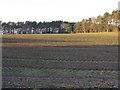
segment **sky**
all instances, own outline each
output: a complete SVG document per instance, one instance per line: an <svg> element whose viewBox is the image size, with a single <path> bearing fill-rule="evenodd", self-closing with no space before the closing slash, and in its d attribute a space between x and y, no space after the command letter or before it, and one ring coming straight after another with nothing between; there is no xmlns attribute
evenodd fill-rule
<svg viewBox="0 0 120 90"><path fill-rule="evenodd" d="M118 4L119 0L0 0L0 20L2 20L2 22L6 22L11 21L15 22L22 21L38 21L36 22L45 21L54 21L59 20L73 22L77 22L82 20L83 19L88 19L90 17L97 17L98 15L102 15L106 12L112 13L112 11L117 9L118 8Z"/></svg>

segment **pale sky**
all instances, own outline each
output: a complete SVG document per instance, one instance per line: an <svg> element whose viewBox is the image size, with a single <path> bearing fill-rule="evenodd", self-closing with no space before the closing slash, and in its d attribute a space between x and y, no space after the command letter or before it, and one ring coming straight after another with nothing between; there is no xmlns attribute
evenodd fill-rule
<svg viewBox="0 0 120 90"><path fill-rule="evenodd" d="M117 9L118 7L118 3L120 0L0 0L0 20L4 21L2 22L15 21L13 22L22 21L38 21L36 22L43 21L51 21L60 20L72 22L76 22L81 21L84 17L84 19L88 19L90 17L95 17L99 15L103 15L106 12L112 13L112 11Z"/></svg>

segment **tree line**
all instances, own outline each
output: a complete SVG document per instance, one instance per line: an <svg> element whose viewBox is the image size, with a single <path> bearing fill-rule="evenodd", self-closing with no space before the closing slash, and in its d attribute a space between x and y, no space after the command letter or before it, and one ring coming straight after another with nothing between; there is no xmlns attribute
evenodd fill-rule
<svg viewBox="0 0 120 90"><path fill-rule="evenodd" d="M120 31L120 10L114 10L111 14L107 12L103 14L105 15L101 16L100 15L96 18L83 19L82 21L78 22L74 25L74 32L77 33L82 33L97 32L116 32Z"/></svg>
<svg viewBox="0 0 120 90"><path fill-rule="evenodd" d="M4 22L2 24L3 32L7 34L31 34L48 33L83 33L100 32L116 32L120 31L120 10L113 10L113 12L111 14L107 12L102 16L100 15L96 18L93 17L88 19L84 19L81 21L76 23L70 22L60 21L44 22L29 21L21 22L16 22L18 23L12 22L6 22L8 23Z"/></svg>
<svg viewBox="0 0 120 90"><path fill-rule="evenodd" d="M43 33L70 33L66 31L66 27L64 28L62 28L62 24L67 25L68 24L73 25L76 23L71 23L63 21L58 21L46 22L42 22L30 21L26 21L24 22L16 22L18 23L12 22L6 22L8 23L4 22L2 24L3 32L7 34L16 34L14 33L21 34L37 34L38 32L38 34L42 32Z"/></svg>

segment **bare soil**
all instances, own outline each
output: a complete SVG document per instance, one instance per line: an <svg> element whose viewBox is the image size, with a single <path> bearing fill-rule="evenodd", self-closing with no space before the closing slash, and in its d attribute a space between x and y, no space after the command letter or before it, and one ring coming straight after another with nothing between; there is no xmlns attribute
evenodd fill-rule
<svg viewBox="0 0 120 90"><path fill-rule="evenodd" d="M118 86L118 46L97 45L91 46L3 46L2 49L3 54L2 61L3 66L2 70L3 74L3 88L57 88L61 87L72 88L84 88L82 87L91 88L95 87L104 88L117 88Z"/></svg>

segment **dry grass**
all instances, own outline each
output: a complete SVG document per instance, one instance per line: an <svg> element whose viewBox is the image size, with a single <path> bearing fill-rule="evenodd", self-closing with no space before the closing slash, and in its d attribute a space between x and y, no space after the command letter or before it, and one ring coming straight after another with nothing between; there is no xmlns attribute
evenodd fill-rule
<svg viewBox="0 0 120 90"><path fill-rule="evenodd" d="M20 42L18 41L17 43L11 42L13 43L1 43L5 46L9 46L7 45L14 46L19 46L17 45L22 46L74 46L89 45L118 45L118 33L83 33L81 34L25 34L9 35L2 35L3 41L5 37L6 38L10 38L14 40L15 39L21 39L25 40L26 38L26 42ZM38 40L42 40L45 42L43 42L39 41L35 42L32 41L35 40L33 41ZM31 42L27 42L27 40L32 40ZM46 41L43 40L48 40Z"/></svg>

